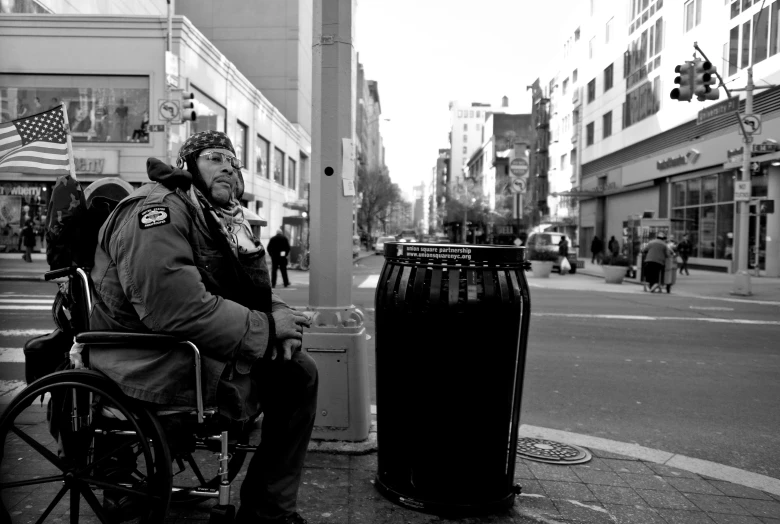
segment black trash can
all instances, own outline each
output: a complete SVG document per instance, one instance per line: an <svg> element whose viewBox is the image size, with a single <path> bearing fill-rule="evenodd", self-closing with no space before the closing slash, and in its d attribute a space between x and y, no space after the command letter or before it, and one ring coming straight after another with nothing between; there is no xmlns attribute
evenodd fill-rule
<svg viewBox="0 0 780 524"><path fill-rule="evenodd" d="M429 513L466 516L491 513L512 506L519 488L513 483L530 310L530 298L524 271L524 248L459 244L389 243L385 245L385 262L375 294L378 452L378 472L375 485L382 494L398 504Z"/></svg>

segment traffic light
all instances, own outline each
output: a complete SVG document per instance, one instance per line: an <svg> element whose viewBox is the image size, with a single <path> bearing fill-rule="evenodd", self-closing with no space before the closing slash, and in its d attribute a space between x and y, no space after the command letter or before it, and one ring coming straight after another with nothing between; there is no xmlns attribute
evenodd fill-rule
<svg viewBox="0 0 780 524"><path fill-rule="evenodd" d="M186 91L181 91L181 121L197 121L197 102L195 99L194 93Z"/></svg>
<svg viewBox="0 0 780 524"><path fill-rule="evenodd" d="M719 98L719 90L716 86L713 90L711 86L716 84L716 67L711 64L711 62L698 59L695 63L694 70L694 93L699 101L711 100L715 100Z"/></svg>
<svg viewBox="0 0 780 524"><path fill-rule="evenodd" d="M682 101L691 101L693 94L693 62L686 62L686 63L675 66L675 72L680 75L675 78L674 83L679 85L679 87L673 89L670 94L671 99Z"/></svg>

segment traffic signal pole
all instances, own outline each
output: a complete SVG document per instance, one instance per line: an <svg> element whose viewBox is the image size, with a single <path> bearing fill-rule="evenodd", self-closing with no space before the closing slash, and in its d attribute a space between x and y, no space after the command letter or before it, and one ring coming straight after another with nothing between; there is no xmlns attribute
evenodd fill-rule
<svg viewBox="0 0 780 524"><path fill-rule="evenodd" d="M743 296L752 295L751 280L748 270L749 203L743 200L739 205L739 220L738 251L737 258L738 266L733 285L732 294ZM751 175L751 158L753 137L744 127L740 118L743 135L743 152L741 181L749 183ZM745 115L753 114L753 92L754 88L752 64L747 70L747 79L745 105Z"/></svg>

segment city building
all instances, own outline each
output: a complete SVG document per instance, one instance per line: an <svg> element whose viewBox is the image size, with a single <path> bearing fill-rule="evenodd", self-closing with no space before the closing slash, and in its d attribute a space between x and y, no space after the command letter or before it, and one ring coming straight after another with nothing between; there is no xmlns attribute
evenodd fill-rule
<svg viewBox="0 0 780 524"><path fill-rule="evenodd" d="M76 169L79 180L86 183L107 176L116 176L137 186L147 181L146 159L150 157L166 158L168 149L165 132L152 132L145 126L165 124L159 104L167 99L166 66L166 1L78 3L82 8L107 8L110 14L88 12L73 13L73 2L16 2L30 12L33 6L42 6L50 13L60 6L70 14L37 14L17 13L0 15L0 121L9 121L65 102L71 125ZM172 19L172 55L178 70L178 87L194 93L198 116L196 121L171 126L171 150L175 153L189 134L205 129L217 129L228 133L244 166L243 172L246 188L243 204L266 219L268 227L262 229L261 237L264 242L282 225L284 216L300 214L284 206L300 197L302 177L306 181L311 144L305 129L286 118L213 43L208 40L186 17L175 15ZM37 214L44 213L55 177L19 173L0 173L0 193L27 195ZM293 240L300 237L298 230L292 230Z"/></svg>
<svg viewBox="0 0 780 524"><path fill-rule="evenodd" d="M745 88L747 67L752 63L756 85L754 113L762 115L761 132L754 136L750 198L762 209L769 207L762 203L780 200L780 154L775 145L780 138L780 88L760 88L778 83L780 76L779 1L765 3L744 1L709 2L694 0L679 2L635 0L625 4L591 1L582 5L569 24L573 32L579 26L578 82L583 90L572 94L572 133L580 144L575 164L581 165L575 188L568 192L551 189L547 192L578 199L580 255L585 253L594 235L621 240L622 252L637 262L639 249L653 227L667 228L677 242L686 234L694 244L690 266L728 272L737 270L736 235L739 230L739 215L735 197L735 183L741 179L741 138L735 108L744 113L744 90L730 93L741 100L728 108L726 89L720 88L720 100L682 102L669 98L676 77L675 66L702 54L694 49L695 42L720 72L728 88ZM780 213L750 216L749 265L769 276L780 276ZM541 80L541 84L561 87L570 66L560 66L555 74ZM548 158L551 168L564 153L550 146ZM553 141L558 123L551 119Z"/></svg>
<svg viewBox="0 0 780 524"><path fill-rule="evenodd" d="M443 225L446 218L445 214L449 183L450 171L450 156L451 150L447 148L439 149L435 167L432 170L432 174L430 198L430 220L431 228L434 233L443 231Z"/></svg>
<svg viewBox="0 0 780 524"><path fill-rule="evenodd" d="M428 205L428 184L423 182L418 185L413 187L413 223L416 230L422 234L428 234L428 224L429 220L428 213L429 212Z"/></svg>

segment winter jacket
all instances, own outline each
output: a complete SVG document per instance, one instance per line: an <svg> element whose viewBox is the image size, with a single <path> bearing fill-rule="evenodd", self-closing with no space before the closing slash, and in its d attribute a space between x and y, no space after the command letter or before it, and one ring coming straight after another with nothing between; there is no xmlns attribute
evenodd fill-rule
<svg viewBox="0 0 780 524"><path fill-rule="evenodd" d="M263 249L249 264L248 271L237 269L237 257L225 248L227 241L209 221L214 219L191 200L186 192L192 179L191 174L150 158L147 169L152 183L144 185L122 201L101 227L91 275L96 293L90 320L90 329L169 334L193 342L201 352L203 397L206 406L217 406L222 414L234 420L246 420L256 414L260 407L250 373L253 363L264 356L273 339L269 334L268 312L287 306L271 292ZM89 352L90 365L108 375L128 396L153 403L168 405L195 405L195 386L192 353L179 348L165 350L136 348L116 350L101 349Z"/></svg>
<svg viewBox="0 0 780 524"><path fill-rule="evenodd" d="M269 255L273 258L278 258L282 257L287 258L289 254L290 250L290 245L288 239L283 235L277 234L269 240L267 248ZM282 251L286 254L281 255Z"/></svg>
<svg viewBox="0 0 780 524"><path fill-rule="evenodd" d="M645 262L653 262L665 265L666 258L674 256L672 251L664 240L656 239L650 241L643 250L643 253L646 254Z"/></svg>

